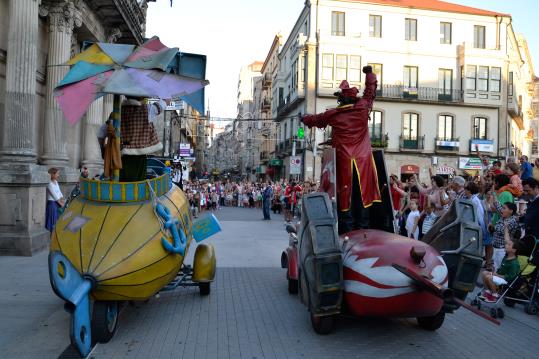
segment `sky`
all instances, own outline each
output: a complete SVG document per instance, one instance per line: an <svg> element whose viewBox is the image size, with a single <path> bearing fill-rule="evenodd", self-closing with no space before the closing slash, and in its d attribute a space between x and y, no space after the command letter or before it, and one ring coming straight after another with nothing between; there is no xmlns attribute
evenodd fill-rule
<svg viewBox="0 0 539 359"><path fill-rule="evenodd" d="M174 0L172 8L169 0L159 0L148 5L146 37L157 35L166 46L177 47L183 52L203 54L207 56L207 79L211 82L206 88L206 109L210 108L212 117L235 118L237 103L237 87L240 68L257 60L264 61L275 35L281 32L285 40L292 29L304 5L304 0L198 0L194 1ZM515 31L523 33L528 42L536 74L539 74L539 39L536 22L539 21L539 10L536 0L471 0L465 1L455 0L449 2L511 14Z"/></svg>

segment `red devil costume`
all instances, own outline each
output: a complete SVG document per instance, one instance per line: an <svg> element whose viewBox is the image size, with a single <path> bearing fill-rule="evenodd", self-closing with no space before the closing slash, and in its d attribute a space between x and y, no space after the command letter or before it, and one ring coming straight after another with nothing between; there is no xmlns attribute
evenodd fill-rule
<svg viewBox="0 0 539 359"><path fill-rule="evenodd" d="M340 212L350 211L351 205L351 197L354 191L354 198L352 204L357 201L365 208L370 207L373 202L380 202L381 198L374 161L372 154L368 124L369 114L376 94L377 80L370 67L365 67L366 79L364 92L362 98L357 98L358 88L351 88L345 79L340 86L341 91L339 97L340 106L317 115L307 115L303 117L303 123L309 127L316 126L320 128L324 128L329 125L333 127L332 146L336 149L337 191L338 207ZM352 182L355 177L359 185L359 194L352 189L357 186Z"/></svg>

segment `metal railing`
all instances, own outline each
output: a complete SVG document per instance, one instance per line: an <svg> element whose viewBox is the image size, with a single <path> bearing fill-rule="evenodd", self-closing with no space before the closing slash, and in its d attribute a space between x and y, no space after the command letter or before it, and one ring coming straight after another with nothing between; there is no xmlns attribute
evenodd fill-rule
<svg viewBox="0 0 539 359"><path fill-rule="evenodd" d="M371 147L380 148L386 148L388 145L388 135L386 134L381 134L383 135L376 136L372 136L370 137Z"/></svg>
<svg viewBox="0 0 539 359"><path fill-rule="evenodd" d="M415 99L425 101L448 102L463 102L463 91L426 87L417 87L413 88L400 85L381 85L377 90L377 97L385 98L408 99L414 100Z"/></svg>
<svg viewBox="0 0 539 359"><path fill-rule="evenodd" d="M269 87L272 83L272 79L270 74L268 73L266 73L263 78L262 82L262 86L265 88Z"/></svg>
<svg viewBox="0 0 539 359"><path fill-rule="evenodd" d="M411 136L403 134L399 136L399 141L400 149L403 150L423 150L424 148L424 144L425 136Z"/></svg>

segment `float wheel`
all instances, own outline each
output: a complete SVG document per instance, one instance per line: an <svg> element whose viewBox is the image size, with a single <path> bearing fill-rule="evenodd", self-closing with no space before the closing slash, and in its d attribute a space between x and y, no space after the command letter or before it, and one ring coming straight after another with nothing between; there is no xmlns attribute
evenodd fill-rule
<svg viewBox="0 0 539 359"><path fill-rule="evenodd" d="M533 303L529 303L525 305L525 312L530 315L536 315L538 312L538 306Z"/></svg>
<svg viewBox="0 0 539 359"><path fill-rule="evenodd" d="M106 343L110 341L116 332L118 320L118 302L114 301L95 301L92 314L92 335L95 342Z"/></svg>
<svg viewBox="0 0 539 359"><path fill-rule="evenodd" d="M434 315L435 316L421 317L417 317L417 320L420 327L426 330L433 331L439 329L442 325L445 319L445 312L441 311L440 312Z"/></svg>
<svg viewBox="0 0 539 359"><path fill-rule="evenodd" d="M199 288L200 295L205 296L206 296L210 294L210 282L202 282L198 284Z"/></svg>
<svg viewBox="0 0 539 359"><path fill-rule="evenodd" d="M325 335L330 333L333 329L334 323L334 317L333 315L325 316L317 316L311 313L310 315L312 327L317 334Z"/></svg>
<svg viewBox="0 0 539 359"><path fill-rule="evenodd" d="M289 294L297 294L298 292L298 280L293 279L289 278L288 281L288 290Z"/></svg>

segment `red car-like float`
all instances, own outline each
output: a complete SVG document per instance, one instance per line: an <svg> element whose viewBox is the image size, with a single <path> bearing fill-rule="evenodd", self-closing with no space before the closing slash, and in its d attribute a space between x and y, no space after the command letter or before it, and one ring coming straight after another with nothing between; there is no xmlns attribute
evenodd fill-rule
<svg viewBox="0 0 539 359"><path fill-rule="evenodd" d="M476 210L471 202L464 200L456 200L446 215L437 221L431 231L421 241L410 239L393 233L393 215L382 151L374 151L373 155L383 201L370 207L370 229L357 230L338 236L335 202L333 194L334 186L322 183L321 188L330 193L319 192L305 196L302 201L301 221L297 226L287 225L290 240L288 248L282 253L281 261L282 267L287 269L288 289L291 294L299 293L299 297L309 310L313 327L317 333L324 334L332 330L335 316L345 311L356 316L379 317L415 317L422 328L436 331L443 323L445 314L463 306L492 321L497 322L463 302L467 294L473 290L482 265L482 253L481 230L477 223ZM321 182L327 181L331 172L325 166L333 163L331 154L325 153Z"/></svg>

